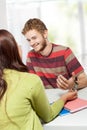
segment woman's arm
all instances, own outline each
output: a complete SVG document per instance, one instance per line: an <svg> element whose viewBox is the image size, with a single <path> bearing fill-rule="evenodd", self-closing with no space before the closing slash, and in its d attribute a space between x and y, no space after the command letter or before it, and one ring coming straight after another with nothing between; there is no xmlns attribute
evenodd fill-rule
<svg viewBox="0 0 87 130"><path fill-rule="evenodd" d="M60 99L59 99L52 104L50 106L50 104L46 95L45 90L41 81L42 80L39 80L35 87L33 94L33 107L37 114L44 122L48 122L54 119L60 112L64 105L67 100L71 100L77 97L77 92L69 92L61 96Z"/></svg>

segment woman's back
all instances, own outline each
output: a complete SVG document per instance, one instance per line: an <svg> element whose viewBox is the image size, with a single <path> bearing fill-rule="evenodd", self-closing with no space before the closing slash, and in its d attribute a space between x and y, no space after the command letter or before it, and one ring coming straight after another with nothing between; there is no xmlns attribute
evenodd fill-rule
<svg viewBox="0 0 87 130"><path fill-rule="evenodd" d="M6 92L1 101L0 108L0 130L32 130L42 130L42 127L39 119L34 110L33 108L32 110L32 106L34 102L34 95L37 95L38 90L40 86L36 85L38 81L38 79L36 75L22 72L14 71L16 70L5 69L4 72L5 73L4 77L7 83L7 85L8 87ZM32 105L31 103L32 101Z"/></svg>

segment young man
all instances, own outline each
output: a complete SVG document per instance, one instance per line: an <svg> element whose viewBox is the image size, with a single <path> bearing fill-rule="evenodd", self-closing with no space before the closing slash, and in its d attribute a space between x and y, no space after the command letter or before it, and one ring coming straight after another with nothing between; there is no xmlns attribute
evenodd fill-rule
<svg viewBox="0 0 87 130"><path fill-rule="evenodd" d="M75 56L70 48L61 45L57 45L53 43L51 43L48 39L48 30L46 26L41 20L37 18L32 18L34 19L30 19L26 22L22 31L23 35L25 35L26 39L28 40L30 45L33 49L28 53L27 58L27 65L30 73L34 73L40 76L44 84L45 88L56 88L58 87L64 89L70 89L75 86L75 83L78 83L78 88L82 88L87 86L87 76L85 73L83 68L76 57Z"/></svg>

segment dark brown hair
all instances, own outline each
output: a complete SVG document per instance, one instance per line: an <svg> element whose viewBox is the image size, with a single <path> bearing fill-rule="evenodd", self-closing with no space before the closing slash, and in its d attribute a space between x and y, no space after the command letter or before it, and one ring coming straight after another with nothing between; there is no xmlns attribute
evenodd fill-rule
<svg viewBox="0 0 87 130"><path fill-rule="evenodd" d="M24 65L19 54L18 47L15 39L11 33L6 30L2 29L0 31L0 100L1 100L7 88L7 84L5 80L3 78L3 70L6 69L12 69L23 72L28 72L28 70L26 66L27 65Z"/></svg>
<svg viewBox="0 0 87 130"><path fill-rule="evenodd" d="M47 31L47 28L45 24L39 19L37 18L32 18L34 19L29 19L25 24L23 29L22 32L24 35L29 31L33 29L37 30L39 33L43 34L46 29Z"/></svg>

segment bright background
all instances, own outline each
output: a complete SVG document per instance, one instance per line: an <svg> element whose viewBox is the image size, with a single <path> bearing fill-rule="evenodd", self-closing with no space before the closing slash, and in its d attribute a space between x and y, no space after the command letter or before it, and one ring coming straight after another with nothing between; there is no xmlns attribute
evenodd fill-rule
<svg viewBox="0 0 87 130"><path fill-rule="evenodd" d="M49 33L49 40L54 43L63 45L68 46L70 47L76 56L84 67L87 72L87 0L4 0L3 6L6 13L5 12L5 16L3 14L3 22L6 16L6 22L4 25L6 24L6 28L11 32L12 32L16 39L19 45L22 49L22 58L24 63L26 63L26 57L27 53L31 48L25 38L22 34L21 32L24 25L27 20L34 17L39 18L45 23L48 29ZM1 9L0 7L0 10L4 9L3 8ZM2 0L0 0L0 4ZM1 25L0 29L2 27Z"/></svg>

